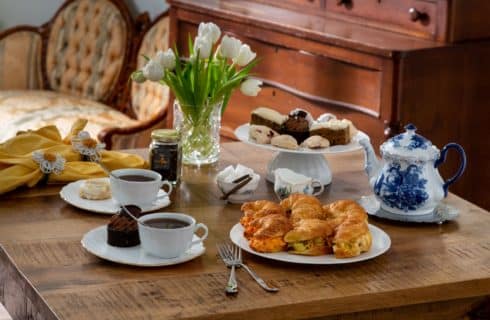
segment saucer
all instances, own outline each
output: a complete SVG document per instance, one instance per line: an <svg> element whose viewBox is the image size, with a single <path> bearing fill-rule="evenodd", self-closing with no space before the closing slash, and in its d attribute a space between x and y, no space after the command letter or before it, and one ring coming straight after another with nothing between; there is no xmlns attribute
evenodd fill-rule
<svg viewBox="0 0 490 320"><path fill-rule="evenodd" d="M182 263L193 259L201 255L205 252L205 248L200 242L194 245L179 257L167 259L146 254L142 249L141 245L125 248L111 246L107 242L107 226L103 225L91 230L84 235L81 241L82 246L90 253L102 259L122 264L135 266L146 267L168 266ZM198 236L194 235L192 240L199 240Z"/></svg>
<svg viewBox="0 0 490 320"><path fill-rule="evenodd" d="M104 214L113 214L118 213L120 207L116 201L112 198L104 200L89 200L80 197L79 192L80 187L84 180L79 180L68 184L61 189L60 194L61 198L66 202L78 208L93 212ZM171 203L169 198L165 191L161 190L158 193L156 201L150 205L142 207L142 212L147 212L157 210L166 207Z"/></svg>
<svg viewBox="0 0 490 320"><path fill-rule="evenodd" d="M379 202L374 195L370 195L361 197L358 202L366 211L370 215L391 220L404 222L427 223L436 223L440 224L444 222L456 219L459 214L459 210L451 205L441 202L431 213L422 215L402 215L391 213L381 208Z"/></svg>

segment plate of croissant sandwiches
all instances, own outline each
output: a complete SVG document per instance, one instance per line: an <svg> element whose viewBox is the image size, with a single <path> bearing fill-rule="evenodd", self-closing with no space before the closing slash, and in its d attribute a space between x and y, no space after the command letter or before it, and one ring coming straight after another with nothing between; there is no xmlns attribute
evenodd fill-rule
<svg viewBox="0 0 490 320"><path fill-rule="evenodd" d="M391 245L390 237L381 229L368 223L367 214L363 208L353 200L341 200L326 204L322 204L316 197L302 194L293 194L279 203L267 200L260 200L244 203L241 208L243 215L238 223L230 231L231 241L247 252L263 257L284 262L308 264L339 264L355 262L366 260L379 256L388 250Z"/></svg>

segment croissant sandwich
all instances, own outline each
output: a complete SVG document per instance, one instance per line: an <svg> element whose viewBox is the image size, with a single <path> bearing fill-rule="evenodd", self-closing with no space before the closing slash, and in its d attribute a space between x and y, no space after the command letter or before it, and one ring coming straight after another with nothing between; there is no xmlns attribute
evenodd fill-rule
<svg viewBox="0 0 490 320"><path fill-rule="evenodd" d="M287 244L289 253L305 255L323 255L331 252L331 241L329 238L333 235L334 231L333 227L327 221L316 219L302 219L294 227L294 229L290 231L285 235L284 239Z"/></svg>
<svg viewBox="0 0 490 320"><path fill-rule="evenodd" d="M329 221L335 228L339 226L343 223L347 221L352 221L363 222L367 223L367 214L362 206L361 206L356 202L352 200L339 200L322 207L325 215L325 219Z"/></svg>
<svg viewBox="0 0 490 320"><path fill-rule="evenodd" d="M292 222L294 224L303 219L325 219L325 214L322 208L321 203L315 196L301 194L297 194L293 194L281 201L280 205L289 215Z"/></svg>
<svg viewBox="0 0 490 320"><path fill-rule="evenodd" d="M249 242L249 246L256 251L261 252L273 252L284 251L286 248L286 243L284 239L285 234L290 231L292 227L290 221L286 216L279 214L272 214L257 219L251 222L248 229L244 232L248 232Z"/></svg>
<svg viewBox="0 0 490 320"><path fill-rule="evenodd" d="M266 216L266 215L277 214L285 215L286 213L284 209L278 204L274 202L266 200L256 200L258 201L248 202L244 203L241 207L241 209L244 214L240 220L240 223L246 228L250 223L256 219Z"/></svg>
<svg viewBox="0 0 490 320"><path fill-rule="evenodd" d="M336 258L346 258L358 256L363 252L369 251L372 244L372 237L366 222L352 221L347 221L340 225L337 230L333 242L333 251Z"/></svg>

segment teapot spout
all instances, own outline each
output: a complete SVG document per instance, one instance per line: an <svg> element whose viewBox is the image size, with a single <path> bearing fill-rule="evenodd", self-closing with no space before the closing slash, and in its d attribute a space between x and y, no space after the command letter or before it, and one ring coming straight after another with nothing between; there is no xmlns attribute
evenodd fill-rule
<svg viewBox="0 0 490 320"><path fill-rule="evenodd" d="M365 156L365 170L368 176L369 183L373 188L381 169L381 165L375 153L369 138L364 138L359 140L359 144L363 147Z"/></svg>

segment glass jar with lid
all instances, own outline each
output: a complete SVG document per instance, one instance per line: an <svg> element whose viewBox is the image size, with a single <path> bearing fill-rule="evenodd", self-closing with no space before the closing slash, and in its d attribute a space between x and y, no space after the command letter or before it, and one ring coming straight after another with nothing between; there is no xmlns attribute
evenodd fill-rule
<svg viewBox="0 0 490 320"><path fill-rule="evenodd" d="M160 129L152 131L151 136L152 141L149 148L149 160L151 169L161 174L163 180L167 180L175 185L180 181L182 152L181 153L180 135L178 131L174 129Z"/></svg>

